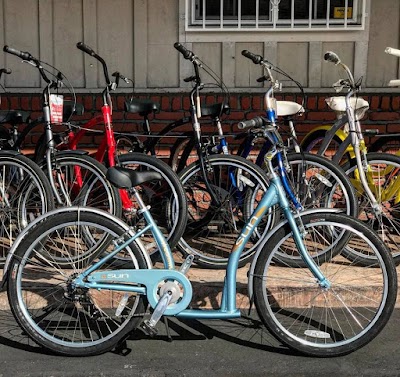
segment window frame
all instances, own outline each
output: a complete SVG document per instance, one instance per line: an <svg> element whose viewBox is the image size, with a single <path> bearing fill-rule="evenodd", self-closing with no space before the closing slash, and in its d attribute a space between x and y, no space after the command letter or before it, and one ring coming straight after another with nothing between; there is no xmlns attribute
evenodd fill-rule
<svg viewBox="0 0 400 377"><path fill-rule="evenodd" d="M231 16L223 17L223 0L220 1L220 15L215 17L215 19L205 19L205 9L204 5L206 1L214 1L212 0L185 0L185 31L189 32L194 31L198 32L217 31L226 31L233 32L250 31L254 32L261 31L275 32L286 31L356 31L365 29L365 24L367 0L353 0L353 10L352 17L348 19L347 15L342 19L329 18L328 11L326 19L312 19L310 10L308 19L294 19L296 18L276 20L273 15L271 1L269 4L269 18L259 17L258 11L259 5L259 0L256 0L256 13L251 23L249 16L241 16L239 20L241 0L237 0L238 6L238 16ZM203 13L200 17L200 5L196 12L196 7L201 1L203 4ZM293 15L294 0L291 0L292 13ZM345 0L345 7L348 7L348 0ZM327 0L329 10L330 0ZM359 9L355 13L354 9ZM311 2L316 0L308 0Z"/></svg>

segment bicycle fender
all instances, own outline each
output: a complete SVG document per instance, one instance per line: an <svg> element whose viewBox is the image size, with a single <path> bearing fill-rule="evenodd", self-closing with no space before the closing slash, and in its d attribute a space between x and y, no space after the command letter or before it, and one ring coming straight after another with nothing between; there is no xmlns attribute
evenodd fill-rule
<svg viewBox="0 0 400 377"><path fill-rule="evenodd" d="M57 156L72 155L79 155L79 156L83 155L87 155L90 153L84 150L64 150L62 151L57 151L56 154Z"/></svg>
<svg viewBox="0 0 400 377"><path fill-rule="evenodd" d="M269 240L277 231L288 223L286 219L281 221L271 230L267 234L264 238L262 242L258 247L255 253L250 267L248 271L248 296L251 303L253 299L253 280L255 268L258 258L262 251L265 245ZM337 213L342 212L338 209L320 208L316 209L312 209L306 210L295 215L294 216L295 219L299 218L299 217L315 213Z"/></svg>
<svg viewBox="0 0 400 377"><path fill-rule="evenodd" d="M0 157L3 156L5 156L12 157L17 155L21 155L21 153L17 151L13 150L1 150L0 153Z"/></svg>
<svg viewBox="0 0 400 377"><path fill-rule="evenodd" d="M330 125L322 125L312 129L310 132L305 135L300 144L302 146L304 142L316 132L322 130L328 131L333 127ZM342 141L344 141L348 135L348 134L341 129L340 129L336 131L335 135L339 137Z"/></svg>
<svg viewBox="0 0 400 377"><path fill-rule="evenodd" d="M32 229L47 218L60 213L65 213L75 211L83 211L95 213L106 217L110 218L117 223L126 230L129 234L133 235L134 234L133 230L129 228L129 226L117 217L105 211L91 207L86 207L72 206L52 210L42 215L30 223L18 236L11 247L4 266L3 269L3 276L2 280L0 284L0 291L4 290L8 279L9 267L11 262L14 257L15 252L19 245L28 233ZM138 237L136 241L141 253L142 253L145 260L147 269L152 269L152 263L148 254L144 246Z"/></svg>

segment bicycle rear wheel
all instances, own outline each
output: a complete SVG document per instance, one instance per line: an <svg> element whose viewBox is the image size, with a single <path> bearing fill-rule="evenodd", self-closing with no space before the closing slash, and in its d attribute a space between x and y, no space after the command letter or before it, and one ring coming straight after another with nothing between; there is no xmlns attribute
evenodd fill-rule
<svg viewBox="0 0 400 377"><path fill-rule="evenodd" d="M144 296L131 292L125 292L121 290L82 288L77 288L74 284L74 279L97 261L99 256L114 249L116 244L125 242L131 232L127 227L107 213L102 215L82 209L53 214L46 218L29 232L17 248L10 266L11 273L8 282L8 297L12 311L21 327L33 340L42 346L60 354L74 356L87 356L99 354L110 350L128 336L130 332L136 328L145 312L147 302ZM132 242L121 251L129 269L142 269L148 267L144 255L144 250L137 242ZM113 259L95 271L118 275L118 270L125 267L120 262L114 263L117 259ZM96 239L107 240L101 247L92 249L93 245L86 242L88 231ZM53 258L54 253L63 253L71 261L69 266L58 263L58 258ZM91 248L91 257L86 256ZM81 254L82 258L75 258Z"/></svg>
<svg viewBox="0 0 400 377"><path fill-rule="evenodd" d="M200 163L196 162L184 169L179 175L188 199L188 225L178 245L179 249L185 254L192 254L198 257L195 263L208 268L222 268L226 266L233 245L259 200L268 187L268 179L265 172L256 165L238 156L226 155L212 155L206 160L207 177L212 189L220 202L218 205L213 202L209 191L206 186ZM246 250L242 254L238 265L242 266L250 261L256 249L260 239L273 225L275 213L272 209L265 218L264 223L258 227L258 231L246 246Z"/></svg>
<svg viewBox="0 0 400 377"><path fill-rule="evenodd" d="M1 223L0 228L0 265L4 263L6 259L10 248L18 235L30 222L53 208L53 196L51 188L47 178L37 165L25 156L12 152L0 151L0 219Z"/></svg>
<svg viewBox="0 0 400 377"><path fill-rule="evenodd" d="M386 244L389 248L395 261L396 265L400 264L400 157L391 154L383 153L367 153L368 168L367 177L369 187L374 194L381 208L378 212L373 209L370 200L365 191L361 182L355 160L352 160L344 166L344 169L356 189L359 203L359 218L375 230ZM368 254L360 254L354 255L351 249L345 256L352 260L356 259L360 263L375 263Z"/></svg>
<svg viewBox="0 0 400 377"><path fill-rule="evenodd" d="M321 213L302 216L306 234L304 241L311 255L321 253L324 257L313 259L328 282L329 287L322 287L309 269L301 266L295 268L278 266L275 262L289 248L294 249L295 242L289 225L282 227L267 241L257 259L254 272L254 301L259 315L263 323L276 338L289 347L311 356L329 357L347 354L365 345L378 335L387 322L394 308L397 295L397 276L395 266L386 246L372 230L358 220L343 214ZM373 265L361 267L356 261L351 262L345 259L341 253L344 248L350 249L368 251L375 261ZM335 242L334 234L342 235L342 242Z"/></svg>

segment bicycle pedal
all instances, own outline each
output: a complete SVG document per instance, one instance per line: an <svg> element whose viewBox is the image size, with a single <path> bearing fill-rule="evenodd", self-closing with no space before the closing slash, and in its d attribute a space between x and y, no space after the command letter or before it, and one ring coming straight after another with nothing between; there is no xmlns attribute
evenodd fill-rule
<svg viewBox="0 0 400 377"><path fill-rule="evenodd" d="M148 336L153 337L157 335L158 331L157 329L150 325L148 320L146 320L142 322L140 326L141 328Z"/></svg>

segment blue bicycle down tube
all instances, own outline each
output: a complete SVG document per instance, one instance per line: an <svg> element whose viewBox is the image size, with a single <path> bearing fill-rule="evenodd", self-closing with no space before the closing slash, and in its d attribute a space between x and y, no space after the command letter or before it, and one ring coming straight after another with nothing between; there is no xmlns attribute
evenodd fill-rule
<svg viewBox="0 0 400 377"><path fill-rule="evenodd" d="M278 152L276 156L278 161L278 169L281 179L284 188L290 199L296 208L297 209L302 211L303 207L298 201L295 195L292 190L286 174L286 170L283 164L282 152ZM267 118L270 122L275 123L275 111L269 108L266 112ZM271 133L271 136L274 144L280 143L275 134Z"/></svg>
<svg viewBox="0 0 400 377"><path fill-rule="evenodd" d="M302 210L303 206L299 203L295 195L292 190L286 174L286 170L283 164L282 153L278 151L277 155L278 165L279 174L280 174L283 186L290 199L298 210Z"/></svg>

